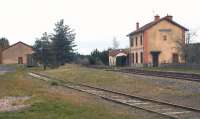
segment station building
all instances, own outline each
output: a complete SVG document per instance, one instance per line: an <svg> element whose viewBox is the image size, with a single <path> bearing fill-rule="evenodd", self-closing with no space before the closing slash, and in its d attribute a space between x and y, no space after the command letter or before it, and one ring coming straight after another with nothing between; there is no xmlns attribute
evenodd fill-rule
<svg viewBox="0 0 200 119"><path fill-rule="evenodd" d="M136 30L132 32L127 35L129 37L130 43L130 57L129 57L131 66L136 66L138 67L146 65L147 66L151 66L156 67L162 64L181 63L185 63L185 58L181 49L181 45L185 43L185 35L188 30L187 28L181 25L174 21L172 16L168 15L162 18L161 19L159 15L154 16L154 20L141 27L140 27L138 21L136 24Z"/></svg>

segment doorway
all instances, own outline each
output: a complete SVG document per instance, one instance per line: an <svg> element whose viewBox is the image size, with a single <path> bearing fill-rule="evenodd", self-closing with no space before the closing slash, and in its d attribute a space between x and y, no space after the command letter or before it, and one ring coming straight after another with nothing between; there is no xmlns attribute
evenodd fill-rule
<svg viewBox="0 0 200 119"><path fill-rule="evenodd" d="M160 51L152 51L151 54L152 55L152 59L153 67L158 67L159 61L159 57Z"/></svg>
<svg viewBox="0 0 200 119"><path fill-rule="evenodd" d="M116 58L116 66L118 66L122 67L127 65L127 56L120 56Z"/></svg>
<svg viewBox="0 0 200 119"><path fill-rule="evenodd" d="M173 53L172 56L172 62L176 64L179 63L178 60L178 54L177 53Z"/></svg>
<svg viewBox="0 0 200 119"><path fill-rule="evenodd" d="M18 64L23 64L23 58L22 57L18 57Z"/></svg>

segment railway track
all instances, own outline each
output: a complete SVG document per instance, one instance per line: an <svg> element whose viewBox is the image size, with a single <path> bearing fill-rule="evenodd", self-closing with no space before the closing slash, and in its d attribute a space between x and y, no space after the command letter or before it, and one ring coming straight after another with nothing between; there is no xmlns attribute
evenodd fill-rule
<svg viewBox="0 0 200 119"><path fill-rule="evenodd" d="M160 77L169 78L177 79L186 80L200 82L200 74L189 73L177 72L172 72L156 71L145 70L134 68L113 68L105 66L86 66L89 68L100 69L108 71L111 71L124 73L135 74L139 75L152 76Z"/></svg>
<svg viewBox="0 0 200 119"><path fill-rule="evenodd" d="M105 89L95 87L82 84L75 83L71 82L65 82L65 81L53 78L50 77L43 74L33 73L29 73L30 76L46 81L56 81L59 83L58 85L62 86L76 90L98 96L109 101L110 101L128 106L141 109L149 112L156 113L160 115L174 119L200 119L200 111L199 109L195 109L191 107L187 107L169 103L165 102L155 101L157 100L148 99L131 95L126 94Z"/></svg>
<svg viewBox="0 0 200 119"><path fill-rule="evenodd" d="M136 69L110 69L106 71L112 71L126 73L136 74L141 75L152 76L161 77L170 78L179 79L193 81L200 82L200 74L193 74L185 73L173 72L169 72L155 71L151 71Z"/></svg>

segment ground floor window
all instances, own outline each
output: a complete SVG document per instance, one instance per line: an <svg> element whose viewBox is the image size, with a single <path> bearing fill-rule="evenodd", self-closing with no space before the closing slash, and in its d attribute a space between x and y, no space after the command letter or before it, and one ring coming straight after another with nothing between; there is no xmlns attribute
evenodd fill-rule
<svg viewBox="0 0 200 119"><path fill-rule="evenodd" d="M132 55L133 64L134 64L134 60L135 56L134 58L134 52Z"/></svg>
<svg viewBox="0 0 200 119"><path fill-rule="evenodd" d="M143 62L143 52L141 52L140 55L141 56L140 59L141 65Z"/></svg>
<svg viewBox="0 0 200 119"><path fill-rule="evenodd" d="M138 63L138 53L136 53L136 63Z"/></svg>

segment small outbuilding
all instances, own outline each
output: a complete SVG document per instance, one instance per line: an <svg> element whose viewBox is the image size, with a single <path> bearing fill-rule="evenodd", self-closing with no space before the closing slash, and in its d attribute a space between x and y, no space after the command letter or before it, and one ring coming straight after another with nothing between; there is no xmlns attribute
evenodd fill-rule
<svg viewBox="0 0 200 119"><path fill-rule="evenodd" d="M109 50L109 66L127 66L129 61L129 57L128 53L129 55L129 50L127 49L113 49Z"/></svg>
<svg viewBox="0 0 200 119"><path fill-rule="evenodd" d="M10 46L2 51L1 56L1 63L4 64L25 64L25 66L28 62L28 56L30 56L34 52L32 47L31 46L20 41L21 42L18 42Z"/></svg>

